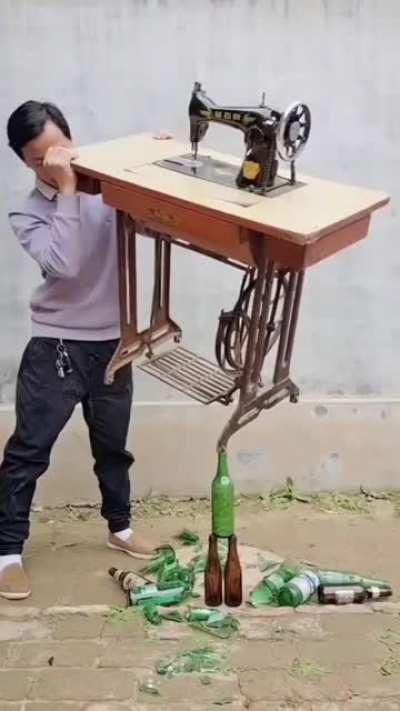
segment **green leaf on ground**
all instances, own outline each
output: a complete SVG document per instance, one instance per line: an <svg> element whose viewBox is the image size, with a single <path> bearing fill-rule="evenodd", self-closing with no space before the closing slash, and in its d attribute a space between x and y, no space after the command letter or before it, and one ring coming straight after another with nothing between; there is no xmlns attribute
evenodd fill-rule
<svg viewBox="0 0 400 711"><path fill-rule="evenodd" d="M318 681L325 676L328 672L318 665L314 663L307 660L303 660L297 657L293 662L291 667L289 670L289 674L294 677L301 679L305 679Z"/></svg>

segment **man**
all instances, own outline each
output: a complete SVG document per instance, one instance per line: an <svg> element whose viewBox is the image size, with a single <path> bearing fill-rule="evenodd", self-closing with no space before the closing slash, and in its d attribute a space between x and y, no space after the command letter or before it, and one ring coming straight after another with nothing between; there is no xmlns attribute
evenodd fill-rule
<svg viewBox="0 0 400 711"><path fill-rule="evenodd" d="M105 368L117 346L120 334L119 325L115 211L103 204L101 197L81 194L77 191L77 179L70 162L78 155L73 146L70 129L61 111L53 104L28 101L15 110L9 119L7 129L9 145L36 175L36 185L22 208L10 213L11 225L21 245L38 264L44 279L31 300L32 336L23 355L17 379L15 431L6 446L0 470L0 596L9 599L22 599L29 596L31 589L21 558L24 543L29 534L29 515L37 479L48 468L51 448L79 402L88 428L94 466L102 496L101 514L107 520L109 532L108 546L138 558L150 558L153 553L153 547L133 533L130 524L130 485L128 472L134 458L126 449L132 397L131 366L126 366L119 370L112 385L104 385Z"/></svg>

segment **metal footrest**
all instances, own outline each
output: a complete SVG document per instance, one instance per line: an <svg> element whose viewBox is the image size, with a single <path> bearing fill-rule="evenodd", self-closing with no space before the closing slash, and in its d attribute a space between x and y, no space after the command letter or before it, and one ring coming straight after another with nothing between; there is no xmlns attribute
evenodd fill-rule
<svg viewBox="0 0 400 711"><path fill-rule="evenodd" d="M194 399L206 404L218 401L224 404L229 404L232 400L231 394L235 389L235 380L210 361L182 347L178 348L153 358L146 363L140 364L139 369L153 376L172 387Z"/></svg>

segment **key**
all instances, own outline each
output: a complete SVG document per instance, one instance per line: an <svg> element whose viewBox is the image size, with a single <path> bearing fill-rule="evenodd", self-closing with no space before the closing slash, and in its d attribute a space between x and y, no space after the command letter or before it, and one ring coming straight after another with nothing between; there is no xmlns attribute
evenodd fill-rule
<svg viewBox="0 0 400 711"><path fill-rule="evenodd" d="M63 364L63 361L59 358L57 358L55 365L56 365L57 373L58 377L62 379L65 378L65 372Z"/></svg>
<svg viewBox="0 0 400 711"><path fill-rule="evenodd" d="M60 340L60 342L57 346L57 353L58 357L56 363L56 367L60 370L59 377L65 377L65 374L69 374L73 372L71 361L67 349L64 344Z"/></svg>
<svg viewBox="0 0 400 711"><path fill-rule="evenodd" d="M66 374L70 374L74 371L73 370L70 357L68 352L65 348L64 350L63 357L63 365L65 366L66 370Z"/></svg>

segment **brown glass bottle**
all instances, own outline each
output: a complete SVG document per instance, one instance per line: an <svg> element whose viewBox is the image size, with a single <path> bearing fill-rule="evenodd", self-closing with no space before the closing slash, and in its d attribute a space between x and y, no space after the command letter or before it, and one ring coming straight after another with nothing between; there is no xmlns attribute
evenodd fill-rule
<svg viewBox="0 0 400 711"><path fill-rule="evenodd" d="M386 598L392 596L393 592L392 587L380 588L372 586L366 587L367 598L371 600L377 600Z"/></svg>
<svg viewBox="0 0 400 711"><path fill-rule="evenodd" d="M120 586L124 591L128 591L136 587L140 584L139 576L135 573L131 571L127 571L119 569L113 567L109 569L109 574Z"/></svg>
<svg viewBox="0 0 400 711"><path fill-rule="evenodd" d="M353 585L343 586L334 585L330 586L321 586L318 593L320 604L337 604L362 603L366 601L368 596L366 591L361 585Z"/></svg>
<svg viewBox="0 0 400 711"><path fill-rule="evenodd" d="M242 572L237 547L237 539L235 535L231 535L229 538L229 543L228 556L225 568L225 603L227 606L234 607L241 605L243 596L242 587Z"/></svg>
<svg viewBox="0 0 400 711"><path fill-rule="evenodd" d="M216 535L212 534L209 537L209 548L204 580L205 584L205 602L207 606L214 607L222 604L222 573L218 550L218 539Z"/></svg>

